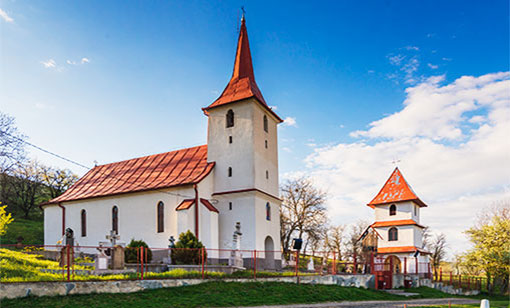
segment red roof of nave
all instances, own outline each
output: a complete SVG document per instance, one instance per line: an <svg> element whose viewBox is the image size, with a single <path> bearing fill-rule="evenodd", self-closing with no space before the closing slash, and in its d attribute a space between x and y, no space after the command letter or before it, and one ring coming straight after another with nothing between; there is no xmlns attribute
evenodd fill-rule
<svg viewBox="0 0 510 308"><path fill-rule="evenodd" d="M256 84L253 69L251 54L249 44L247 31L244 16L241 22L241 26L238 41L234 67L232 76L228 84L218 99L217 99L210 105L202 110L207 113L209 109L242 100L254 97L260 104L281 122L283 121L267 104L264 99L260 90Z"/></svg>
<svg viewBox="0 0 510 308"><path fill-rule="evenodd" d="M49 201L43 205L69 201L108 196L127 193L161 189L190 184L196 184L209 174L215 163L207 161L207 144L190 148L132 159L114 163L97 166L91 169L70 188L60 196Z"/></svg>
<svg viewBox="0 0 510 308"><path fill-rule="evenodd" d="M397 166L393 172L382 188L373 200L369 203L367 205L372 207L376 205L388 204L389 203L403 201L413 201L417 203L420 207L426 207L427 205L419 199L410 186L406 181Z"/></svg>

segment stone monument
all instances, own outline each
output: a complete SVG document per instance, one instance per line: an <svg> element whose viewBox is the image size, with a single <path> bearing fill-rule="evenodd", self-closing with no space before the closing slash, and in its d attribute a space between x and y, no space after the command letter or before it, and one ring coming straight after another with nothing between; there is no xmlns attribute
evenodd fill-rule
<svg viewBox="0 0 510 308"><path fill-rule="evenodd" d="M233 234L233 244L230 258L229 259L229 266L240 268L244 267L243 266L243 262L241 250L241 236L242 238L241 227L240 222L237 222L235 226L235 230Z"/></svg>
<svg viewBox="0 0 510 308"><path fill-rule="evenodd" d="M307 266L307 270L310 271L315 271L314 261L313 257L310 257L310 259Z"/></svg>
<svg viewBox="0 0 510 308"><path fill-rule="evenodd" d="M171 235L169 239L168 252L168 257L164 259L163 263L172 264L172 256L171 258L172 253L172 249L175 248L175 238L172 236Z"/></svg>
<svg viewBox="0 0 510 308"><path fill-rule="evenodd" d="M121 238L120 237L115 230L111 230L109 235L106 235L106 239L110 240L111 246L111 269L116 270L120 269L124 269L125 258L124 249L121 245L117 245L117 240Z"/></svg>
<svg viewBox="0 0 510 308"><path fill-rule="evenodd" d="M65 231L65 246L61 249L60 256L60 261L59 263L61 267L67 266L73 264L74 256L74 232L71 228L67 228Z"/></svg>
<svg viewBox="0 0 510 308"><path fill-rule="evenodd" d="M98 249L97 247L97 249L99 252L95 260L95 270L107 270L108 268L108 262L109 258L106 254L106 252L107 248L103 247L101 243Z"/></svg>

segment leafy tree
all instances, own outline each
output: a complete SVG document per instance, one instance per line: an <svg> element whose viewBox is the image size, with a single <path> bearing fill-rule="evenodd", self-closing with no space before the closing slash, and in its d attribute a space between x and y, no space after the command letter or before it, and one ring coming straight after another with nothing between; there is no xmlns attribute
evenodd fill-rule
<svg viewBox="0 0 510 308"><path fill-rule="evenodd" d="M202 263L202 249L204 246L190 230L186 231L188 232L184 232L179 235L179 239L175 246L175 249L172 249L172 253L171 256L173 264L181 265L200 264ZM207 256L204 250L204 259L206 260Z"/></svg>
<svg viewBox="0 0 510 308"><path fill-rule="evenodd" d="M28 219L31 212L40 203L47 200L42 190L43 186L42 179L41 165L37 161L33 160L26 164L18 164L17 168L13 172L13 177L9 184L13 187L15 201L14 199L12 203L22 212L25 219Z"/></svg>
<svg viewBox="0 0 510 308"><path fill-rule="evenodd" d="M5 204L4 206L0 206L0 236L5 234L7 229L7 225L11 223L13 220L12 216L11 218L11 213L7 213L5 209L7 207Z"/></svg>
<svg viewBox="0 0 510 308"><path fill-rule="evenodd" d="M146 260L144 257L144 263L149 263L152 259L152 252L147 244L147 243L142 240L138 240L132 239L128 245L126 246L125 253L125 262L130 263L137 263L138 261L138 248L142 247L147 248ZM144 255L145 253L145 248L144 250Z"/></svg>
<svg viewBox="0 0 510 308"><path fill-rule="evenodd" d="M47 188L51 199L55 198L59 196L69 188L78 180L78 176L68 169L61 169L45 166L41 166L42 178L42 182Z"/></svg>

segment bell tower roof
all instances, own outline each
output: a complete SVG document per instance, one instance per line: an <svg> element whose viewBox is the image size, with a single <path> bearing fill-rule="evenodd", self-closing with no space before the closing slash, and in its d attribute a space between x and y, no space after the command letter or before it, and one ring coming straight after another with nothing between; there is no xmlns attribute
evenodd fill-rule
<svg viewBox="0 0 510 308"><path fill-rule="evenodd" d="M249 98L254 98L280 122L284 121L268 106L263 97L262 94L255 81L252 61L245 18L242 16L241 23L233 72L231 79L222 93L212 104L202 109L207 114L208 110L220 106L232 103Z"/></svg>
<svg viewBox="0 0 510 308"><path fill-rule="evenodd" d="M413 201L421 207L428 207L424 202L420 200L407 182L404 178L397 166L393 172L382 188L376 196L371 202L366 205L373 207L376 205L379 205L403 201Z"/></svg>

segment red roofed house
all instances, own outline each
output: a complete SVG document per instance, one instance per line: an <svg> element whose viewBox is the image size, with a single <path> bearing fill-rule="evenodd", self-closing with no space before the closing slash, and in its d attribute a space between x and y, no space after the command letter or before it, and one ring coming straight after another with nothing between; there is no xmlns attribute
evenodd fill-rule
<svg viewBox="0 0 510 308"><path fill-rule="evenodd" d="M43 205L45 220L45 244L54 245L62 238L65 228L72 228L75 232L76 241L81 245L97 246L111 230L117 232L124 244L132 239L142 239L152 247L167 248L169 236L177 238L180 233L191 229L209 249L231 249L233 233L237 222L241 223L242 238L241 250L280 250L280 239L278 177L277 125L283 121L266 103L255 81L245 20L243 16L241 25L232 77L221 96L202 111L208 118L208 133L206 145L138 158L94 167L65 193ZM265 255L260 252L259 257L266 259L265 268L278 267L280 257L277 253ZM226 252L216 256L222 259L227 259L230 253ZM214 258L215 252L208 252L209 257Z"/></svg>
<svg viewBox="0 0 510 308"><path fill-rule="evenodd" d="M375 210L375 222L370 226L377 233L377 255L384 258L385 263L393 263L393 272L400 273L404 272L404 262L407 267L406 273L416 273L416 260L424 265L418 266L427 266L428 260L427 253L424 249L422 240L424 227L420 223L420 209L427 206L424 202L420 200L403 177L399 169L396 168L377 195L368 205ZM427 269L420 268L419 272L427 273Z"/></svg>

